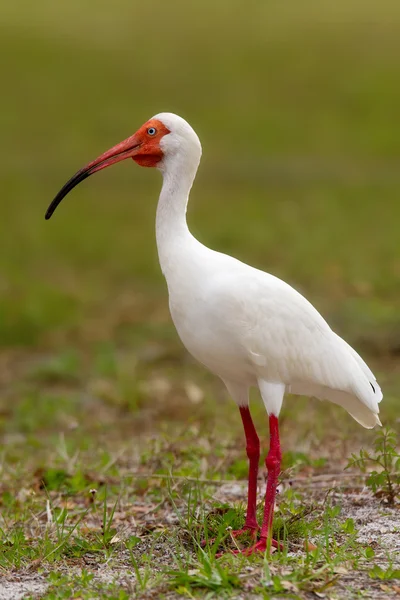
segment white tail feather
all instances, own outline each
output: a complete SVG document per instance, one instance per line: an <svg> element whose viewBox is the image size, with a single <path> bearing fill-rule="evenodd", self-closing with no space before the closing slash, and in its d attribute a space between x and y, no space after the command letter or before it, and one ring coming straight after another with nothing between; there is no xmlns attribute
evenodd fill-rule
<svg viewBox="0 0 400 600"><path fill-rule="evenodd" d="M377 425L381 425L379 417L379 403L382 399L383 395L380 387L374 375L367 365L354 349L341 338L335 334L336 340L340 344L342 349L348 356L349 360L352 364L350 371L352 375L349 389L345 390L336 389L316 383L300 383L292 384L289 391L294 394L313 396L321 400L328 400L343 407L356 421L366 428L372 428Z"/></svg>
<svg viewBox="0 0 400 600"><path fill-rule="evenodd" d="M328 400L343 407L356 421L366 428L372 428L377 425L381 425L378 415L379 408L374 412L363 402L356 396L347 392L332 389L321 385L311 384L294 384L290 386L290 393L300 395L312 396L321 400Z"/></svg>

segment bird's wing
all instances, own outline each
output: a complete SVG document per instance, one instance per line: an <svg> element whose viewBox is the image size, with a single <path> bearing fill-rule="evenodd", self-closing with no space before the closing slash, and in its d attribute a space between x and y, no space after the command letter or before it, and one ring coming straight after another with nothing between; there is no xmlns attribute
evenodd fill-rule
<svg viewBox="0 0 400 600"><path fill-rule="evenodd" d="M307 389L339 391L358 398L373 414L378 414L378 403L382 396L373 374L364 362L352 348L332 331L318 311L296 290L278 278L239 263L232 269L225 269L220 273L213 290L214 301L219 305L219 317L232 332L237 335L237 342L243 345L259 376L271 382L282 382L294 388L308 385Z"/></svg>

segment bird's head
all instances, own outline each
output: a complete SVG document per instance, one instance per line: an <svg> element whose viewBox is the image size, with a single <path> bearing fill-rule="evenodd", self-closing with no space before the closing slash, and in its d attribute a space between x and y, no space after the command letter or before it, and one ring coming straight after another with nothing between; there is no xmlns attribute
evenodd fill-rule
<svg viewBox="0 0 400 600"><path fill-rule="evenodd" d="M197 167L201 154L201 145L197 135L189 124L182 118L172 113L160 113L142 125L134 134L110 149L82 168L63 186L50 205L46 213L46 219L50 218L62 199L78 184L91 175L103 169L131 157L139 166L150 167L156 167L164 172L168 171L173 164L179 164L183 168L192 164Z"/></svg>

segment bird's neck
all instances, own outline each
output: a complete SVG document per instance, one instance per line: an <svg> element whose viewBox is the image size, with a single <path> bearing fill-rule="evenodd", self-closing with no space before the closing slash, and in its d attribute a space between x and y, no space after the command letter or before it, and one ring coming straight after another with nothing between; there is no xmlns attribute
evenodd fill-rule
<svg viewBox="0 0 400 600"><path fill-rule="evenodd" d="M195 239L190 233L187 225L186 216L187 205L190 191L198 168L198 160L191 163L182 164L178 162L163 171L163 183L157 208L156 223L156 241L161 268L164 274L168 279L168 273L173 270L176 262L188 246L190 241Z"/></svg>

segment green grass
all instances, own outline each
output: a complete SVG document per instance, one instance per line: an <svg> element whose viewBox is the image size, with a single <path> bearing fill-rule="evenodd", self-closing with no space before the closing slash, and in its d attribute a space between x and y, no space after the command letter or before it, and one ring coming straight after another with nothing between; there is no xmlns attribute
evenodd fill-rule
<svg viewBox="0 0 400 600"><path fill-rule="evenodd" d="M305 599L313 590L343 599L359 593L376 594L375 581L391 586L398 571L398 555L385 556L385 540L376 540L373 549L357 540L358 525L346 503L353 491L346 478L328 479L342 472L350 455L372 447L375 433L362 430L340 408L304 398L287 398L281 420L285 483L293 488L281 494L275 530L293 550L263 558L215 558L217 546L198 546L205 535L229 549L234 547L226 526L238 527L243 516L243 498L225 494L223 481L245 480L247 466L240 420L220 383L190 358L180 344L169 317L166 287L158 266L153 229L160 175L127 163L98 175L75 190L48 224L43 215L55 193L78 168L132 132L157 111L175 111L188 119L201 137L204 153L189 209L190 228L204 243L280 276L305 293L341 335L361 351L378 376L385 393L381 416L383 423L396 429L400 383L398 364L400 273L398 234L400 218L398 158L400 87L400 9L395 0L322 3L315 0L288 3L221 1L140 3L118 0L111 5L88 0L60 5L46 0L32 4L25 0L0 8L0 50L4 60L0 111L3 151L0 163L2 232L0 239L0 434L2 443L0 497L0 568L3 574L30 572L49 584L44 599L81 598L176 597L231 597L252 592L265 599L285 594ZM263 443L268 438L265 411L254 396L252 408ZM360 585L348 583L343 569L357 573ZM386 506L374 499L378 519ZM315 550L303 545L310 539Z"/></svg>

